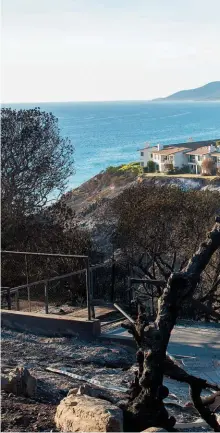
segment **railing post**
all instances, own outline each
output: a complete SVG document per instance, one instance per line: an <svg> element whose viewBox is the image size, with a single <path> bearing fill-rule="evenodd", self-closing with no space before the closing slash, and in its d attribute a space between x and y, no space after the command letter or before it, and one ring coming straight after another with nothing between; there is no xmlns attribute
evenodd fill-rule
<svg viewBox="0 0 220 433"><path fill-rule="evenodd" d="M19 291L18 289L15 293L16 306L16 310L19 311L20 311L19 296Z"/></svg>
<svg viewBox="0 0 220 433"><path fill-rule="evenodd" d="M30 288L31 287L27 286L27 292L28 300L29 312L31 312L31 303L30 292Z"/></svg>
<svg viewBox="0 0 220 433"><path fill-rule="evenodd" d="M128 298L130 313L132 308L131 305L132 298L131 287L131 279L132 278L128 277Z"/></svg>
<svg viewBox="0 0 220 433"><path fill-rule="evenodd" d="M29 281L28 268L28 263L27 256L25 253L25 260L26 276L27 288L28 304L29 308L29 312L31 312L31 304L30 291L30 287L28 285Z"/></svg>
<svg viewBox="0 0 220 433"><path fill-rule="evenodd" d="M7 298L8 310L11 310L11 299L10 288L7 288Z"/></svg>
<svg viewBox="0 0 220 433"><path fill-rule="evenodd" d="M90 273L89 258L87 259L86 274L86 285L87 301L88 316L88 320L91 320L91 311L90 294Z"/></svg>
<svg viewBox="0 0 220 433"><path fill-rule="evenodd" d="M93 303L92 304L91 299L92 301L94 297L93 288L93 271L91 267L90 270L90 295L91 295L90 297L91 311L91 315L94 320L95 318L95 309Z"/></svg>
<svg viewBox="0 0 220 433"><path fill-rule="evenodd" d="M45 312L47 315L49 311L48 304L48 280L45 284L44 289L45 305Z"/></svg>
<svg viewBox="0 0 220 433"><path fill-rule="evenodd" d="M115 272L116 268L115 266L114 249L114 244L113 246L112 263L112 267L111 284L111 302L113 303L115 299Z"/></svg>

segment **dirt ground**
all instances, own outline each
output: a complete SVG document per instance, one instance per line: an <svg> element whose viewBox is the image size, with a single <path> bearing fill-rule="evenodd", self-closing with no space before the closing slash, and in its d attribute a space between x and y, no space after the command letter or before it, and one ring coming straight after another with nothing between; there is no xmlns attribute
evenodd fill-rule
<svg viewBox="0 0 220 433"><path fill-rule="evenodd" d="M27 367L32 375L37 378L37 393L33 399L16 396L2 392L2 402L1 431L6 432L11 431L15 432L49 431L53 432L57 431L54 422L54 417L57 405L68 393L71 388L79 387L83 382L66 376L57 374L46 370L47 367L59 368L64 367L73 373L88 379L94 379L104 386L112 385L116 388L127 388L134 377L135 361L135 349L97 340L89 343L75 338L51 338L34 335L30 333L21 333L14 331L2 329L2 350L1 354L2 372L6 374L17 366ZM168 413L175 415L178 422L191 422L199 418L198 412L190 408L182 410L178 404L184 405L189 400L188 389L176 382L169 381L168 386L170 391ZM126 395L118 390L111 393L116 402ZM196 431L208 431L207 429L201 428Z"/></svg>
<svg viewBox="0 0 220 433"><path fill-rule="evenodd" d="M22 432L36 431L41 432L57 431L54 422L54 418L56 410L56 404L46 403L21 397L17 397L11 394L2 393L1 423L1 431Z"/></svg>
<svg viewBox="0 0 220 433"><path fill-rule="evenodd" d="M2 392L1 399L2 410L1 421L1 431L14 431L18 432L23 431L57 431L54 422L54 417L57 405L67 394L70 389L82 385L81 381L46 371L46 367L50 366L58 368L64 366L69 368L73 373L90 378L94 378L102 383L113 383L117 386L125 386L122 379L126 378L127 387L129 385L126 376L126 372L123 368L127 369L134 363L134 351L110 344L105 344L98 342L89 343L73 338L54 338L42 337L31 334L21 333L2 329L2 350L1 354L2 368L4 375L17 366L26 366L32 375L37 378L37 393L34 399L16 396ZM132 378L133 374L132 372L129 377Z"/></svg>

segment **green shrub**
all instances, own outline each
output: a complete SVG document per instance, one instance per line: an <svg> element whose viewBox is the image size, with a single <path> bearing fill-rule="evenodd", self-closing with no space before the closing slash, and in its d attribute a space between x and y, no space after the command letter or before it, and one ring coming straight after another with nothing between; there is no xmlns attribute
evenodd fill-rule
<svg viewBox="0 0 220 433"><path fill-rule="evenodd" d="M177 168L175 169L178 175L179 174L186 174L190 173L190 167L188 165L184 165L180 168Z"/></svg>
<svg viewBox="0 0 220 433"><path fill-rule="evenodd" d="M186 174L190 173L190 169L189 166L185 165L180 168L176 167L175 167L173 171L174 171L175 174Z"/></svg>
<svg viewBox="0 0 220 433"><path fill-rule="evenodd" d="M125 172L129 174L131 173L132 174L137 176L138 175L143 173L143 168L141 167L139 162L133 162L131 163L125 164L120 167L119 171L121 172Z"/></svg>
<svg viewBox="0 0 220 433"><path fill-rule="evenodd" d="M118 173L119 169L121 166L117 167L113 166L109 166L106 170L107 175L108 174L115 175Z"/></svg>
<svg viewBox="0 0 220 433"><path fill-rule="evenodd" d="M154 173L156 170L158 166L157 165L154 161L151 160L147 162L147 172L152 173Z"/></svg>
<svg viewBox="0 0 220 433"><path fill-rule="evenodd" d="M124 164L117 166L109 166L106 170L106 174L117 176L125 175L126 176L137 176L143 173L143 168L141 167L139 162L131 162L133 163Z"/></svg>

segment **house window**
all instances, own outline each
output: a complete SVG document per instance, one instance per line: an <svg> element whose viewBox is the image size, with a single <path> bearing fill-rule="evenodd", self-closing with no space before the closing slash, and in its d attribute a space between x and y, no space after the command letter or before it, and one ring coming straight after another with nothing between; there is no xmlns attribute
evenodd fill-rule
<svg viewBox="0 0 220 433"><path fill-rule="evenodd" d="M198 154L197 158L199 162L201 159L201 158Z"/></svg>
<svg viewBox="0 0 220 433"><path fill-rule="evenodd" d="M144 152L141 152L141 156L144 156Z"/></svg>
<svg viewBox="0 0 220 433"><path fill-rule="evenodd" d="M153 159L153 154L150 155L151 159Z"/></svg>
<svg viewBox="0 0 220 433"><path fill-rule="evenodd" d="M189 155L189 162L194 163L195 163L195 155Z"/></svg>

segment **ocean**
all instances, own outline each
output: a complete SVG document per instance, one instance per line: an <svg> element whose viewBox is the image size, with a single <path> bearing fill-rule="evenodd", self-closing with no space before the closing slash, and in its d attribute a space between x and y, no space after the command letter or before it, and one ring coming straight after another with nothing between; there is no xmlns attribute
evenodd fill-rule
<svg viewBox="0 0 220 433"><path fill-rule="evenodd" d="M75 148L74 158L76 174L69 179L67 190L73 189L109 166L121 164L139 160L138 149L143 148L146 142L154 145L158 143L169 144L183 142L192 139L193 141L220 138L220 102L182 102L154 103L142 101L130 102L86 102L52 103L10 104L14 108L28 108L39 107L45 111L52 112L59 120L59 125L62 135L70 138L74 144Z"/></svg>

